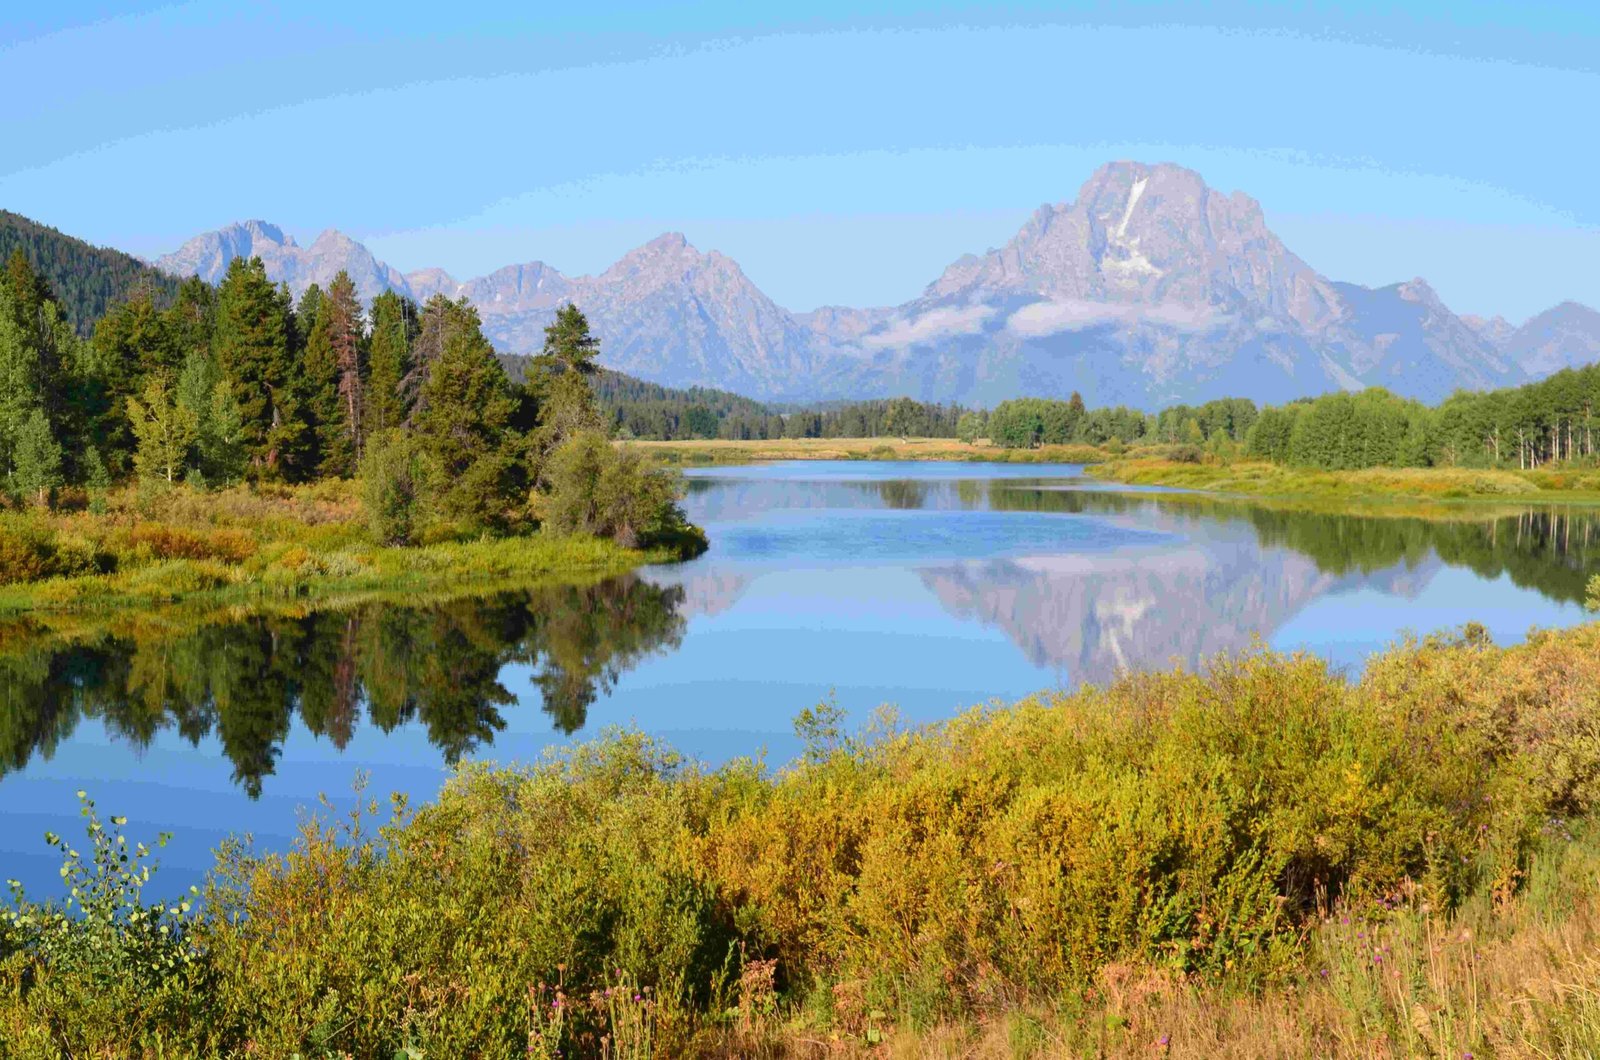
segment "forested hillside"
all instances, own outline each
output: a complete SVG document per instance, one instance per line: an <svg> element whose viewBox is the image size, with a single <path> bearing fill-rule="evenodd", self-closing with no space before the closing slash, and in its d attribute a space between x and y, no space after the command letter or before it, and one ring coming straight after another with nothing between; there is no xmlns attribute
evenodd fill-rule
<svg viewBox="0 0 1600 1060"><path fill-rule="evenodd" d="M144 290L157 304L168 304L175 295L180 281L119 250L97 247L14 213L0 210L0 261L8 260L20 250L34 272L48 285L65 316L81 336L86 334L113 303L138 290Z"/></svg>

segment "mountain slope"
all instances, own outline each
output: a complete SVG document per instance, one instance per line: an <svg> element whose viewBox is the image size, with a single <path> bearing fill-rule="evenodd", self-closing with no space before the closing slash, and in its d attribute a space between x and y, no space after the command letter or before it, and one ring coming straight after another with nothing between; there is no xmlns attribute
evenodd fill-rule
<svg viewBox="0 0 1600 1060"><path fill-rule="evenodd" d="M1532 318L1503 340L1502 347L1508 357L1520 365L1532 377L1546 376L1566 368L1578 367L1600 361L1600 312L1568 300Z"/></svg>
<svg viewBox="0 0 1600 1060"><path fill-rule="evenodd" d="M177 281L130 255L113 249L97 247L17 214L0 210L0 265L20 248L35 271L46 279L74 326L85 335L112 303L126 298L131 292L142 287L149 290L160 302L170 298L176 293Z"/></svg>

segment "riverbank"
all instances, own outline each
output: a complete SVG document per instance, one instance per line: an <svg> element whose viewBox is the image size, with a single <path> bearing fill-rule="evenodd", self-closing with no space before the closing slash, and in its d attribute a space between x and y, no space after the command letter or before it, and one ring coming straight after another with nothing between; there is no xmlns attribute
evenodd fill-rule
<svg viewBox="0 0 1600 1060"><path fill-rule="evenodd" d="M825 704L796 719L807 753L778 773L747 759L708 771L638 733L615 733L526 767L464 769L436 801L374 827L375 802L355 821L307 823L293 852L259 856L228 846L201 904L153 910L139 903L142 856L98 881L85 863L103 852L118 866L120 820L93 819L80 858L63 840L64 877L93 915L22 904L0 923L0 1035L22 1055L327 1055L874 1055L952 1050L970 1056L1585 1055L1600 1048L1600 992L1583 984L1600 928L1600 844L1590 820L1600 797L1596 689L1600 687L1600 625L1495 648L1477 633L1401 646L1373 657L1354 683L1316 659L1249 652L1203 671L1132 674L1107 688L1040 697L908 731L887 715L853 736Z"/></svg>
<svg viewBox="0 0 1600 1060"><path fill-rule="evenodd" d="M316 600L375 591L418 592L563 575L620 573L646 563L669 561L700 546L699 541L639 551L594 538L536 533L498 536L468 535L449 526L437 527L423 544L403 547L377 545L368 532L354 482L333 481L305 487L245 488L206 492L176 486L156 491L123 490L110 495L93 509L0 513L0 616L49 611L157 606L182 601L205 601L210 607L282 599Z"/></svg>
<svg viewBox="0 0 1600 1060"><path fill-rule="evenodd" d="M1135 485L1151 485L1270 498L1360 502L1395 500L1444 502L1489 501L1541 504L1557 503L1600 504L1600 469L1543 469L1535 471L1481 470L1454 468L1401 469L1380 468L1352 471L1317 471L1251 461L1187 463L1158 458L1138 456L1099 462L1088 468L1087 474L1107 481Z"/></svg>
<svg viewBox="0 0 1600 1060"><path fill-rule="evenodd" d="M1008 463L1085 463L1107 459L1109 454L1097 447L1084 445L1048 446L1032 449L1006 449L983 443L966 443L956 439L836 438L805 438L801 439L642 441L630 442L666 465L736 464L786 460L978 461Z"/></svg>

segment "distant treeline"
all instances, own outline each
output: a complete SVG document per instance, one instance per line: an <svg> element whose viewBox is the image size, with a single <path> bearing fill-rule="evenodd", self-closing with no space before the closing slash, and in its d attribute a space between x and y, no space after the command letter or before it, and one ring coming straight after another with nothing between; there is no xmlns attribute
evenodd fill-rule
<svg viewBox="0 0 1600 1060"><path fill-rule="evenodd" d="M1088 409L1076 393L1067 401L1029 398L1003 402L992 411L963 415L959 437L988 437L994 444L1008 448L1077 443L1112 446L1157 443L1186 447L1179 454L1197 459L1207 451L1219 456L1244 456L1290 466L1330 470L1382 467L1537 467L1553 462L1595 459L1596 410L1600 410L1600 365L1565 370L1544 380L1521 387L1480 393L1457 392L1436 408L1375 388L1355 393L1341 392L1260 409L1249 399L1223 399L1196 406L1177 405L1152 415L1125 408Z"/></svg>
<svg viewBox="0 0 1600 1060"><path fill-rule="evenodd" d="M605 370L596 377L596 396L619 437L647 439L776 439L858 437L956 437L966 441L985 439L1005 449L1077 444L1112 447L1157 444L1181 447L1179 457L1242 456L1293 466L1336 470L1372 467L1537 467L1552 461L1595 458L1595 414L1600 405L1600 366L1565 370L1547 379L1520 387L1483 393L1459 392L1435 408L1377 388L1355 393L1341 392L1264 408L1244 397L1175 405L1153 414L1126 407L1089 408L1077 393L1066 399L1018 398L986 411L900 398L830 403L812 408L766 404L728 392L705 388L674 389ZM522 358L505 358L514 378Z"/></svg>
<svg viewBox="0 0 1600 1060"><path fill-rule="evenodd" d="M955 437L960 418L968 411L959 406L924 402L905 397L849 402L831 402L808 407L764 403L726 391L702 387L672 388L603 368L594 378L594 392L618 439L672 440L719 439L742 441L773 439L888 437ZM520 379L532 358L505 354L500 358L512 380Z"/></svg>

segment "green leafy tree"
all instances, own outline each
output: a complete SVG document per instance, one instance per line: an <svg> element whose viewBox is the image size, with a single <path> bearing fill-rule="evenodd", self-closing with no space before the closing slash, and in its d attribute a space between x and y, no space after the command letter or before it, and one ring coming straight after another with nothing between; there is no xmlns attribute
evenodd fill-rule
<svg viewBox="0 0 1600 1060"><path fill-rule="evenodd" d="M193 470L197 471L203 481L214 484L229 484L243 476L245 464L242 442L242 420L237 400L208 350L192 349L186 358L176 388L176 401L187 410L195 425Z"/></svg>
<svg viewBox="0 0 1600 1060"><path fill-rule="evenodd" d="M12 481L17 492L42 506L48 504L51 491L63 484L62 467L62 449L53 432L48 418L42 408L34 408L24 422L16 443Z"/></svg>
<svg viewBox="0 0 1600 1060"><path fill-rule="evenodd" d="M984 429L983 417L979 413L969 411L961 415L956 428L956 436L958 440L971 445L981 436Z"/></svg>
<svg viewBox="0 0 1600 1060"><path fill-rule="evenodd" d="M913 433L918 433L919 407L917 402L908 397L891 399L885 410L882 423L882 432L887 435L899 437L903 440Z"/></svg>
<svg viewBox="0 0 1600 1060"><path fill-rule="evenodd" d="M198 425L194 411L176 399L165 374L158 372L149 377L139 397L128 399L129 417L136 439L135 466L140 478L147 480L163 480L171 484L182 476L187 456L198 435Z"/></svg>

